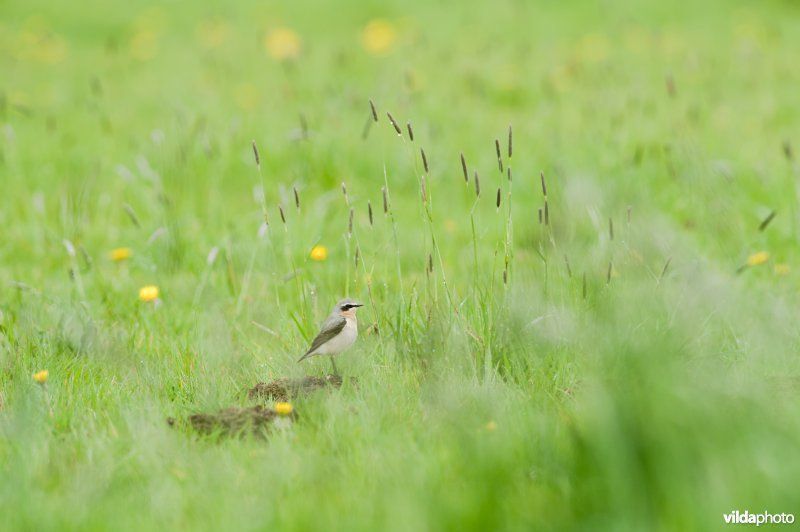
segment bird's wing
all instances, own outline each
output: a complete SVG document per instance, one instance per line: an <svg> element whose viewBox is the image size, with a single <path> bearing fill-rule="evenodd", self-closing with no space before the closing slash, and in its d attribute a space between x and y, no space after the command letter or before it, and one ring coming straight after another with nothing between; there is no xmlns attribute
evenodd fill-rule
<svg viewBox="0 0 800 532"><path fill-rule="evenodd" d="M310 355L324 344L339 334L346 325L347 321L344 317L338 316L332 316L324 322L319 333L313 341L311 346L300 360Z"/></svg>

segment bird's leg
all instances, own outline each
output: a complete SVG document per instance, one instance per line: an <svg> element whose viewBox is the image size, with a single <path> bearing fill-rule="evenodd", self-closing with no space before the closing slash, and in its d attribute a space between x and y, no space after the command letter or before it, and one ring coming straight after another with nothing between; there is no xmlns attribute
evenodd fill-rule
<svg viewBox="0 0 800 532"><path fill-rule="evenodd" d="M337 376L339 375L338 372L338 370L336 366L335 361L333 356L330 357L330 358L333 370L333 374Z"/></svg>

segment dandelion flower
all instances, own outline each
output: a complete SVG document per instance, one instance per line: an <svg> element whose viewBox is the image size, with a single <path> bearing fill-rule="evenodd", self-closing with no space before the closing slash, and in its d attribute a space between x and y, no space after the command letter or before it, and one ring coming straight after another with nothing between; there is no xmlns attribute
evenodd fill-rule
<svg viewBox="0 0 800 532"><path fill-rule="evenodd" d="M281 61L292 60L298 58L301 52L302 46L300 37L292 30L288 28L282 27L273 30L267 34L264 40L264 45L269 55L274 59Z"/></svg>
<svg viewBox="0 0 800 532"><path fill-rule="evenodd" d="M322 261L326 260L328 255L328 251L326 247L321 245L317 245L312 248L310 255L310 259L317 261Z"/></svg>
<svg viewBox="0 0 800 532"><path fill-rule="evenodd" d="M48 370L42 370L33 374L32 377L35 382L39 384L44 384L47 382L49 374Z"/></svg>
<svg viewBox="0 0 800 532"><path fill-rule="evenodd" d="M788 264L784 263L778 263L780 264L775 264L774 269L775 274L780 275L782 276L787 275L790 273L790 268Z"/></svg>
<svg viewBox="0 0 800 532"><path fill-rule="evenodd" d="M143 287L139 291L139 299L144 302L151 302L157 300L159 296L159 288L154 285L148 285Z"/></svg>
<svg viewBox="0 0 800 532"><path fill-rule="evenodd" d="M394 44L396 39L396 32L394 27L388 20L382 19L373 19L364 28L362 34L362 44L366 51L374 55L383 55L390 51Z"/></svg>
<svg viewBox="0 0 800 532"><path fill-rule="evenodd" d="M110 253L110 257L112 261L119 262L124 261L128 259L132 256L133 252L131 248L126 247L114 248Z"/></svg>
<svg viewBox="0 0 800 532"><path fill-rule="evenodd" d="M293 407L291 403L285 402L276 403L274 408L275 412L279 415L284 416L290 415L293 411Z"/></svg>
<svg viewBox="0 0 800 532"><path fill-rule="evenodd" d="M765 251L761 251L750 255L747 259L747 266L751 267L761 265L765 263L769 260L769 253Z"/></svg>

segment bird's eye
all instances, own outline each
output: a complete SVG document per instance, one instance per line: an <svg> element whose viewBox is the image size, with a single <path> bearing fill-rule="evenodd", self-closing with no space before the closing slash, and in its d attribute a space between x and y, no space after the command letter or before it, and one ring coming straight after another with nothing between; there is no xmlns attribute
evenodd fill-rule
<svg viewBox="0 0 800 532"><path fill-rule="evenodd" d="M344 305L342 305L341 310L346 311L352 308L352 305L346 304Z"/></svg>

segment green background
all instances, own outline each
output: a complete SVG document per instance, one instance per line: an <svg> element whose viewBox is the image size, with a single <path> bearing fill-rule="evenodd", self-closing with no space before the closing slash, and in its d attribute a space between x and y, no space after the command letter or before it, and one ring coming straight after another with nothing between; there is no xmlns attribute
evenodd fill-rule
<svg viewBox="0 0 800 532"><path fill-rule="evenodd" d="M497 2L84 2L4 0L0 8L0 529L555 529L714 529L731 510L797 512L800 460L797 212L800 12L794 2L501 1ZM357 345L337 360L346 386L293 401L298 418L292 427L261 437L198 436L182 420L193 413L252 404L242 392L260 380L328 372L327 360L296 363L336 300L347 295L364 301ZM277 28L290 28L299 42L296 57L276 60L264 44ZM389 48L377 55L363 45L364 28L379 18L394 32ZM138 289L153 283L161 289L159 304L138 301ZM548 225L541 224L541 171L546 178ZM108 253L119 246L133 249L130 260L115 264ZM498 171L495 138L514 179ZM309 260L314 245L328 248L326 261ZM399 138L386 118L388 110L405 129ZM767 262L747 267L748 256L768 252ZM458 157L464 153L472 182L465 184ZM48 384L36 385L30 375L47 368ZM513 125L513 157L507 156L508 125ZM383 213L382 187L388 187L390 213ZM260 150L261 172L253 162L252 141ZM263 196L270 227L261 232ZM431 165L425 174L418 149L423 148ZM370 125L370 98L380 121Z"/></svg>

